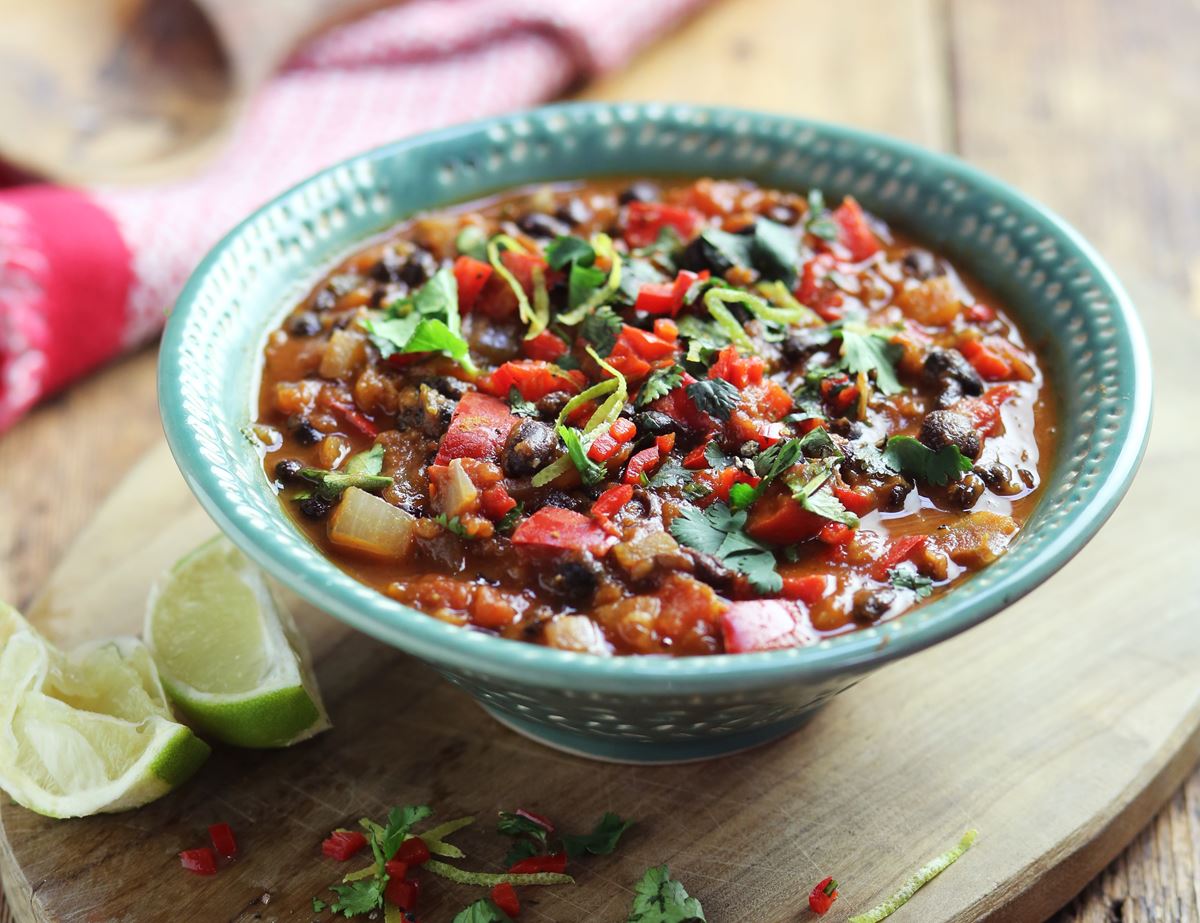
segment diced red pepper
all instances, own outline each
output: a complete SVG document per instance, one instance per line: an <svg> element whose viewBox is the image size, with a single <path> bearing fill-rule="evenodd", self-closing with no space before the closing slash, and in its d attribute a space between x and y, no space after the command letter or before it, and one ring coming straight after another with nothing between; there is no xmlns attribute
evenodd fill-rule
<svg viewBox="0 0 1200 923"><path fill-rule="evenodd" d="M877 559L872 571L872 576L878 580L886 580L890 570L898 564L908 559L926 543L927 536L908 535L892 539L883 555Z"/></svg>
<svg viewBox="0 0 1200 923"><path fill-rule="evenodd" d="M826 595L829 581L825 575L810 575L806 576L784 576L781 594L785 599L800 601L810 606L814 604Z"/></svg>
<svg viewBox="0 0 1200 923"><path fill-rule="evenodd" d="M363 435L372 438L378 436L378 429L372 421L354 407L340 402L331 402L330 406L341 414L348 424Z"/></svg>
<svg viewBox="0 0 1200 923"><path fill-rule="evenodd" d="M997 436L1001 430L1001 421L1000 408L1002 404L1016 395L1017 391L1013 385L999 385L988 389L981 398L964 398L955 403L951 409L968 416L973 420L976 429L985 437Z"/></svg>
<svg viewBox="0 0 1200 923"><path fill-rule="evenodd" d="M755 539L781 545L797 543L816 536L828 521L804 508L787 493L781 492L765 496L753 505L748 516L746 530Z"/></svg>
<svg viewBox="0 0 1200 923"><path fill-rule="evenodd" d="M468 458L494 460L498 458L510 431L517 421L506 403L492 396L471 390L462 397L454 410L449 428L442 438L434 464L443 465L455 458Z"/></svg>
<svg viewBox="0 0 1200 923"><path fill-rule="evenodd" d="M385 898L401 910L407 913L412 912L416 907L419 898L420 886L419 880L406 878L394 877L389 879L385 889Z"/></svg>
<svg viewBox="0 0 1200 923"><path fill-rule="evenodd" d="M512 544L532 550L553 552L586 550L598 557L602 557L617 539L609 535L592 518L576 512L553 506L545 506L521 522L512 535Z"/></svg>
<svg viewBox="0 0 1200 923"><path fill-rule="evenodd" d="M790 413L794 405L793 399L786 389L776 382L768 381L763 391L760 401L761 408L770 419L778 421Z"/></svg>
<svg viewBox="0 0 1200 923"><path fill-rule="evenodd" d="M866 487L854 488L835 487L833 489L834 494L846 509L857 516L862 516L874 509L876 502L876 497L873 491Z"/></svg>
<svg viewBox="0 0 1200 923"><path fill-rule="evenodd" d="M591 508L592 515L605 517L614 515L632 500L634 487L629 484L621 484L609 488L601 494L593 504Z"/></svg>
<svg viewBox="0 0 1200 923"><path fill-rule="evenodd" d="M179 857L183 868L198 875L216 875L216 856L213 849L206 847L196 849L186 850L179 853Z"/></svg>
<svg viewBox="0 0 1200 923"><path fill-rule="evenodd" d="M548 331L543 331L532 338L522 340L521 348L524 355L529 359L553 362L566 354L569 350L568 345L558 336Z"/></svg>
<svg viewBox="0 0 1200 923"><path fill-rule="evenodd" d="M629 459L622 479L624 484L631 484L638 483L642 475L647 473L659 464L662 455L656 445L638 452Z"/></svg>
<svg viewBox="0 0 1200 923"><path fill-rule="evenodd" d="M421 865L430 860L431 854L428 847L420 837L411 837L403 841L393 857L409 866Z"/></svg>
<svg viewBox="0 0 1200 923"><path fill-rule="evenodd" d="M507 883L501 883L491 889L490 896L493 903L505 914L511 918L516 918L520 912L520 902L514 887Z"/></svg>
<svg viewBox="0 0 1200 923"><path fill-rule="evenodd" d="M819 540L830 545L843 545L850 541L854 533L852 529L844 523L829 521L822 528L818 535Z"/></svg>
<svg viewBox="0 0 1200 923"><path fill-rule="evenodd" d="M398 859L393 858L386 861L385 866L385 870L388 875L393 878L404 878L407 874L408 868L408 864Z"/></svg>
<svg viewBox="0 0 1200 923"><path fill-rule="evenodd" d="M706 506L715 500L728 501L733 486L739 483L744 483L754 487L760 483L761 479L738 468L732 466L717 470L709 470L701 472L696 478L697 482L709 489L710 493L705 497L698 501L699 505Z"/></svg>
<svg viewBox="0 0 1200 923"><path fill-rule="evenodd" d="M518 310L517 300L508 281L496 272L487 280L475 304L475 310L493 318L505 318L516 314ZM540 255L519 253L511 250L504 250L501 254L501 261L529 297L533 292L533 268L538 267L546 268L545 260Z"/></svg>
<svg viewBox="0 0 1200 923"><path fill-rule="evenodd" d="M664 457L673 450L676 439L676 434L673 432L655 437L655 445L658 449L660 453Z"/></svg>
<svg viewBox="0 0 1200 923"><path fill-rule="evenodd" d="M508 871L512 874L564 873L567 857L565 852L553 853L555 854L528 857L514 864Z"/></svg>
<svg viewBox="0 0 1200 923"><path fill-rule="evenodd" d="M367 845L367 840L364 834L360 832L344 830L346 831L335 831L322 842L322 850L323 854L338 861L346 861Z"/></svg>
<svg viewBox="0 0 1200 923"><path fill-rule="evenodd" d="M231 827L228 823L213 824L208 828L210 839L216 852L225 858L230 859L235 857L238 852L237 842Z"/></svg>
<svg viewBox="0 0 1200 923"><path fill-rule="evenodd" d="M821 318L828 322L833 322L841 318L843 311L843 297L838 289L829 278L829 274L836 267L836 261L831 254L821 253L809 260L802 269L800 281L795 293L798 300L815 311Z"/></svg>
<svg viewBox="0 0 1200 923"><path fill-rule="evenodd" d="M473 309L482 289L495 272L490 264L462 254L455 261L453 271L457 284L459 311L466 315Z"/></svg>
<svg viewBox="0 0 1200 923"><path fill-rule="evenodd" d="M686 241L694 235L704 217L698 212L689 208L658 203L636 202L627 205L624 238L631 247L643 247L654 243L663 227L670 226Z"/></svg>
<svg viewBox="0 0 1200 923"><path fill-rule="evenodd" d="M881 248L879 241L871 230L861 207L853 197L847 196L839 207L834 211L832 216L839 229L838 240L848 251L853 262L861 262L878 252Z"/></svg>
<svg viewBox="0 0 1200 923"><path fill-rule="evenodd" d="M749 600L731 603L721 617L721 630L726 653L739 653L780 649L795 647L809 639L809 633L804 629L800 611L793 603L782 600L767 599L763 600Z"/></svg>
<svg viewBox="0 0 1200 923"><path fill-rule="evenodd" d="M628 344L632 353L640 358L652 362L659 359L675 356L677 349L677 344L661 338L654 334L626 324L623 328L620 338Z"/></svg>
<svg viewBox="0 0 1200 923"><path fill-rule="evenodd" d="M497 397L506 398L512 388L516 389L525 401L537 401L553 392L578 393L586 382L586 377L579 371L562 369L548 361L527 359L505 362L490 374L485 382L485 391Z"/></svg>
<svg viewBox="0 0 1200 923"><path fill-rule="evenodd" d="M630 441L636 435L637 429L632 420L624 417L620 417L614 422L609 431L611 435L623 444Z"/></svg>
<svg viewBox="0 0 1200 923"><path fill-rule="evenodd" d="M974 323L988 323L995 319L996 315L995 311L990 306L981 303L977 303L967 307L964 312L965 317L970 321Z"/></svg>
<svg viewBox="0 0 1200 923"><path fill-rule="evenodd" d="M481 507L485 516L494 521L498 521L517 506L517 501L509 495L508 491L502 485L498 484L487 488L481 493Z"/></svg>
<svg viewBox="0 0 1200 923"><path fill-rule="evenodd" d="M637 355L629 343L622 337L617 342L606 361L629 381L637 381L647 376L650 372L652 367L649 362Z"/></svg>
<svg viewBox="0 0 1200 923"><path fill-rule="evenodd" d="M830 909L838 896L838 883L830 876L819 882L812 890L809 896L809 907L815 914L822 915Z"/></svg>
<svg viewBox="0 0 1200 923"><path fill-rule="evenodd" d="M732 384L740 390L745 389L748 385L761 383L765 366L761 357L741 357L735 345L730 345L721 349L714 364L710 367L708 375L710 379L720 378Z"/></svg>
<svg viewBox="0 0 1200 923"><path fill-rule="evenodd" d="M666 341L673 342L677 340L679 333L679 329L677 324L669 318L656 318L653 323L653 331L656 336Z"/></svg>
<svg viewBox="0 0 1200 923"><path fill-rule="evenodd" d="M522 808L518 808L512 813L531 821L544 829L549 833L554 833L556 828L553 822L547 816Z"/></svg>
<svg viewBox="0 0 1200 923"><path fill-rule="evenodd" d="M587 451L587 457L591 460L597 462L605 462L614 457L620 448L620 443L609 433L602 433L593 440Z"/></svg>
<svg viewBox="0 0 1200 923"><path fill-rule="evenodd" d="M1012 378L1014 373L1012 364L996 352L977 340L968 340L959 347L960 351L976 370L983 379L990 381L994 381Z"/></svg>
<svg viewBox="0 0 1200 923"><path fill-rule="evenodd" d="M675 300L675 287L673 282L665 283L645 283L639 288L637 297L634 306L636 310L651 314L674 315L681 308L681 303Z"/></svg>
<svg viewBox="0 0 1200 923"><path fill-rule="evenodd" d="M751 414L748 410L740 407L732 412L726 426L726 436L731 437L734 443L740 445L748 441L755 441L762 450L779 441L786 429L782 423L770 422ZM753 406L753 401L743 402L743 407L749 405Z"/></svg>
<svg viewBox="0 0 1200 923"><path fill-rule="evenodd" d="M705 454L708 446L712 441L712 437L697 446L685 455L682 462L683 467L692 470L697 470L706 469L710 467L709 463Z"/></svg>

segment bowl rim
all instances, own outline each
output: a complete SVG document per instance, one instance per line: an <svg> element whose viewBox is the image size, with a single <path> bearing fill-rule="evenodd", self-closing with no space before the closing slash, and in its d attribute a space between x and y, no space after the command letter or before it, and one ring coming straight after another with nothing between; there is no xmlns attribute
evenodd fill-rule
<svg viewBox="0 0 1200 923"><path fill-rule="evenodd" d="M334 163L274 196L231 229L199 262L174 304L160 346L158 377L160 411L168 445L190 489L225 534L269 573L314 605L359 630L445 668L470 670L524 684L629 693L631 680L654 681L662 691L712 691L718 688L749 688L859 673L931 646L980 623L1033 590L1073 558L1102 527L1126 493L1144 455L1149 435L1152 399L1150 352L1144 330L1127 293L1106 262L1081 234L1046 206L960 159L883 134L812 119L743 108L659 102L586 102L554 104L477 120L391 142ZM329 579L299 570L274 550L271 532L250 522L201 456L197 435L186 422L181 391L171 386L180 380L181 346L190 311L216 262L258 218L340 169L401 156L411 149L449 142L533 118L580 117L619 110L625 123L657 113L705 114L711 119L765 118L821 133L835 142L868 145L917 160L990 196L1019 204L1031 219L1045 224L1078 252L1107 288L1117 322L1116 339L1132 360L1126 433L1104 476L1088 491L1080 507L1024 566L972 592L970 583L895 619L802 647L746 654L675 657L660 655L601 656L562 651L447 624L375 591L365 609L339 590L363 585L343 571ZM904 618L917 612L925 616L909 625ZM328 561L314 545L310 555Z"/></svg>

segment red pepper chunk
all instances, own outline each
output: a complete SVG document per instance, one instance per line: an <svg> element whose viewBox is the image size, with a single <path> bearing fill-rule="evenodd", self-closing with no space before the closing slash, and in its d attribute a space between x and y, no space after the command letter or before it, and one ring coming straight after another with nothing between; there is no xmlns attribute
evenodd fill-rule
<svg viewBox="0 0 1200 923"><path fill-rule="evenodd" d="M506 398L514 387L525 401L537 401L553 392L578 393L586 380L581 372L564 370L546 361L529 359L505 362L492 372L485 384L487 392L497 397Z"/></svg>
<svg viewBox="0 0 1200 923"><path fill-rule="evenodd" d="M821 541L830 545L843 545L849 542L853 536L853 529L840 522L829 521L822 528L817 537Z"/></svg>
<svg viewBox="0 0 1200 923"><path fill-rule="evenodd" d="M764 600L749 600L731 603L721 617L721 630L726 653L743 653L796 647L810 639L811 633L804 628L801 612L795 604L788 601L768 599Z"/></svg>
<svg viewBox="0 0 1200 923"><path fill-rule="evenodd" d="M577 512L553 506L545 506L521 522L512 535L512 544L530 550L547 552L588 551L597 557L602 557L617 539L607 534L595 520Z"/></svg>
<svg viewBox="0 0 1200 923"><path fill-rule="evenodd" d="M662 339L670 342L674 342L678 339L679 331L678 325L674 321L669 318L656 318L653 323L653 331L655 335Z"/></svg>
<svg viewBox="0 0 1200 923"><path fill-rule="evenodd" d="M548 855L529 857L518 862L507 871L512 874L525 874L556 873L561 874L565 871L567 857L565 851Z"/></svg>
<svg viewBox="0 0 1200 923"><path fill-rule="evenodd" d="M784 576L781 594L785 599L801 601L810 606L825 596L828 588L828 578L823 575L810 575L806 576Z"/></svg>
<svg viewBox="0 0 1200 923"><path fill-rule="evenodd" d="M626 342L633 354L642 359L652 362L656 360L675 356L677 349L677 344L663 339L653 333L625 324L620 337Z"/></svg>
<svg viewBox="0 0 1200 923"><path fill-rule="evenodd" d="M882 581L887 580L889 571L898 564L908 559L918 550L926 544L927 536L908 535L892 539L882 557L877 559L872 571L872 576L876 579Z"/></svg>
<svg viewBox="0 0 1200 923"><path fill-rule="evenodd" d="M569 351L568 346L560 337L548 331L543 331L532 338L523 340L521 346L523 354L529 359L553 362L560 358Z"/></svg>
<svg viewBox="0 0 1200 923"><path fill-rule="evenodd" d="M408 866L421 865L430 860L431 854L429 848L420 837L411 837L403 842L397 850L393 858L404 863Z"/></svg>
<svg viewBox="0 0 1200 923"><path fill-rule="evenodd" d="M468 313L473 309L481 291L494 272L493 267L487 263L462 254L455 260L453 271L457 285L459 311L464 314Z"/></svg>
<svg viewBox="0 0 1200 923"><path fill-rule="evenodd" d="M635 202L630 203L627 207L624 236L627 243L633 247L645 247L655 242L662 228L670 226L686 241L694 235L703 218L700 213L690 208L659 203Z"/></svg>
<svg viewBox="0 0 1200 923"><path fill-rule="evenodd" d="M631 457L628 463L622 481L626 484L638 483L642 475L647 473L659 464L661 458L661 454L657 445L638 452Z"/></svg>
<svg viewBox="0 0 1200 923"><path fill-rule="evenodd" d="M820 881L812 890L809 896L809 908L818 915L824 915L832 906L838 896L838 883L829 876Z"/></svg>
<svg viewBox="0 0 1200 923"><path fill-rule="evenodd" d="M744 389L749 385L761 383L765 367L762 357L741 357L733 344L721 349L715 362L709 370L708 377L712 379L720 378L732 384L740 390Z"/></svg>
<svg viewBox="0 0 1200 923"><path fill-rule="evenodd" d="M484 515L493 521L497 521L501 519L509 512L516 507L517 502L501 484L486 488L481 494L481 505Z"/></svg>
<svg viewBox="0 0 1200 923"><path fill-rule="evenodd" d="M507 883L500 883L491 889L490 896L493 903L505 914L511 918L516 918L520 912L520 902L514 887Z"/></svg>
<svg viewBox="0 0 1200 923"><path fill-rule="evenodd" d="M1012 378L1014 374L1013 365L998 353L976 340L969 340L960 346L960 351L976 370L983 379L990 381L994 381Z"/></svg>
<svg viewBox="0 0 1200 923"><path fill-rule="evenodd" d="M872 256L882 248L879 241L871 230L861 207L854 198L847 196L839 207L833 213L833 219L837 226L839 243L847 249L853 262L860 262Z"/></svg>
<svg viewBox="0 0 1200 923"><path fill-rule="evenodd" d="M367 839L362 832L344 830L334 832L322 842L322 850L323 854L338 861L345 861L355 855L367 845Z"/></svg>
<svg viewBox="0 0 1200 923"><path fill-rule="evenodd" d="M837 264L832 254L822 253L809 260L802 269L800 282L795 293L798 300L803 304L810 307L825 321L832 322L841 319L843 312L843 298L840 292L828 277Z"/></svg>
<svg viewBox="0 0 1200 923"><path fill-rule="evenodd" d="M350 405L338 402L333 402L329 405L339 412L350 426L363 435L374 439L378 434L378 429L372 421L354 407Z"/></svg>
<svg viewBox="0 0 1200 923"><path fill-rule="evenodd" d="M418 879L398 878L390 878L385 888L385 898L405 913L413 912L417 904L420 891L420 885Z"/></svg>
<svg viewBox="0 0 1200 923"><path fill-rule="evenodd" d="M208 827L210 839L216 852L225 858L230 859L234 858L238 852L236 839L230 825L226 823L219 823Z"/></svg>
<svg viewBox="0 0 1200 923"><path fill-rule="evenodd" d="M407 863L394 858L388 860L385 864L385 870L388 875L393 878L403 878L407 875L408 869Z"/></svg>
<svg viewBox="0 0 1200 923"><path fill-rule="evenodd" d="M875 493L866 487L854 488L844 488L834 486L833 493L848 511L858 516L864 516L873 509L876 503Z"/></svg>
<svg viewBox="0 0 1200 923"><path fill-rule="evenodd" d="M591 512L593 516L607 517L614 515L632 500L634 487L629 484L621 484L609 488L602 493L592 505Z"/></svg>
<svg viewBox="0 0 1200 923"><path fill-rule="evenodd" d="M198 875L216 875L216 857L212 849L207 847L187 850L178 853L183 868Z"/></svg>
<svg viewBox="0 0 1200 923"><path fill-rule="evenodd" d="M472 391L461 398L453 413L450 425L442 439L434 465L445 465L455 458L468 458L491 460L498 458L510 431L517 421L506 403L490 395Z"/></svg>

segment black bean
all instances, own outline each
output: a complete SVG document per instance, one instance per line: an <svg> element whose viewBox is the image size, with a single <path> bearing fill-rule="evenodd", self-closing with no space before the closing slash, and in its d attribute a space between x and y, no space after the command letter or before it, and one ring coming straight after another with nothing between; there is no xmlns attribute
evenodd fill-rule
<svg viewBox="0 0 1200 923"><path fill-rule="evenodd" d="M404 282L411 288L416 288L423 284L436 273L439 267L437 262L429 251L419 248L409 255L399 272L399 280Z"/></svg>
<svg viewBox="0 0 1200 923"><path fill-rule="evenodd" d="M297 478L303 466L301 462L295 459L284 459L277 463L274 470L275 477L280 481L286 483L290 482Z"/></svg>
<svg viewBox="0 0 1200 923"><path fill-rule="evenodd" d="M973 472L969 472L960 479L950 484L946 489L946 498L948 503L956 509L967 510L973 507L986 488L983 479Z"/></svg>
<svg viewBox="0 0 1200 923"><path fill-rule="evenodd" d="M320 320L316 313L310 311L306 311L295 315L288 321L287 328L288 332L295 336L312 336L320 332L322 328Z"/></svg>
<svg viewBox="0 0 1200 923"><path fill-rule="evenodd" d="M369 272L370 277L381 282L393 282L398 281L400 271L405 263L404 259L394 248L388 248L383 253L380 258L371 268Z"/></svg>
<svg viewBox="0 0 1200 923"><path fill-rule="evenodd" d="M516 478L529 476L550 462L557 450L558 438L553 428L546 424L536 420L524 418L512 430L506 442L503 457L503 469L508 476Z"/></svg>
<svg viewBox="0 0 1200 923"><path fill-rule="evenodd" d="M657 200L660 195L658 187L648 181L636 181L620 193L618 197L618 202L623 205L633 202L652 202Z"/></svg>
<svg viewBox="0 0 1200 923"><path fill-rule="evenodd" d="M324 438L324 434L313 426L308 420L300 418L294 421L288 420L293 434L297 441L302 445L309 446L314 445Z"/></svg>
<svg viewBox="0 0 1200 923"><path fill-rule="evenodd" d="M446 397L456 400L462 397L471 387L468 383L450 376L439 376L429 380L428 384Z"/></svg>
<svg viewBox="0 0 1200 923"><path fill-rule="evenodd" d="M913 488L913 483L905 478L898 477L889 483L884 494L882 509L889 512L897 512L905 506L906 498Z"/></svg>
<svg viewBox="0 0 1200 923"><path fill-rule="evenodd" d="M898 598L897 592L891 588L867 589L857 591L854 595L852 615L855 620L861 623L873 623L884 617L896 602Z"/></svg>
<svg viewBox="0 0 1200 923"><path fill-rule="evenodd" d="M313 308L317 311L326 311L330 310L336 306L338 299L338 295L327 287L320 290L315 296L312 301Z"/></svg>
<svg viewBox="0 0 1200 923"><path fill-rule="evenodd" d="M565 392L558 391L552 392L535 402L535 406L540 416L548 418L556 418L572 396Z"/></svg>
<svg viewBox="0 0 1200 923"><path fill-rule="evenodd" d="M317 495L313 495L301 501L299 505L299 509L304 516L313 519L320 519L327 515L333 505L333 501Z"/></svg>
<svg viewBox="0 0 1200 923"><path fill-rule="evenodd" d="M963 455L973 459L979 456L982 441L979 433L974 427L971 419L965 415L951 410L935 410L928 413L923 421L919 435L919 441L935 452L950 446L956 446Z"/></svg>
<svg viewBox="0 0 1200 923"><path fill-rule="evenodd" d="M650 410L637 413L633 419L639 434L657 436L677 431L678 426L675 420L667 414L657 411Z"/></svg>
<svg viewBox="0 0 1200 923"><path fill-rule="evenodd" d="M538 580L541 586L549 592L578 604L587 602L594 595L598 585L600 566L591 558L567 558L556 562L555 567L539 569Z"/></svg>
<svg viewBox="0 0 1200 923"><path fill-rule="evenodd" d="M1011 468L1000 462L994 462L989 464L976 466L974 470L982 479L991 491L1002 496L1010 496L1021 492L1024 488L1021 482L1017 480Z"/></svg>
<svg viewBox="0 0 1200 923"><path fill-rule="evenodd" d="M541 212L533 212L522 215L516 222L519 229L524 233L536 239L547 239L566 234L569 229L565 224L552 216Z"/></svg>
<svg viewBox="0 0 1200 923"><path fill-rule="evenodd" d="M924 378L935 387L937 392L937 407L942 408L948 407L964 396L978 396L983 393L984 384L978 373L958 350L935 348L928 353L923 365Z"/></svg>
<svg viewBox="0 0 1200 923"><path fill-rule="evenodd" d="M571 198L556 210L555 217L559 220L571 226L577 226L590 220L594 216L589 207L580 198Z"/></svg>

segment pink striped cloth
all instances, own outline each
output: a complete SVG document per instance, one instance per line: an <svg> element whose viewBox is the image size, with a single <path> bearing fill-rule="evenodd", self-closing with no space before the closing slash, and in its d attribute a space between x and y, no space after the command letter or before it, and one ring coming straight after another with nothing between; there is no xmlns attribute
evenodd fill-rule
<svg viewBox="0 0 1200 923"><path fill-rule="evenodd" d="M301 50L256 97L220 159L201 175L154 187L77 189L48 185L0 187L0 433L36 402L108 360L153 338L161 328L166 310L202 254L247 212L311 172L351 154L409 134L536 103L555 96L579 80L617 66L704 0L476 0L414 0L327 32Z"/></svg>

